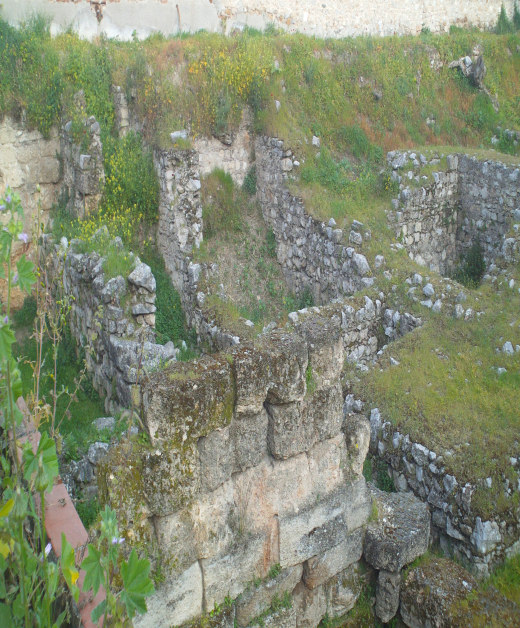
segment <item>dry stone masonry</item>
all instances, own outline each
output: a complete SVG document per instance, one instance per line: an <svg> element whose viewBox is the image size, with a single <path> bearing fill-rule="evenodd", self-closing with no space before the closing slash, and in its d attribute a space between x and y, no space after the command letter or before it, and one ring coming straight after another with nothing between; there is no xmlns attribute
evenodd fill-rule
<svg viewBox="0 0 520 628"><path fill-rule="evenodd" d="M47 222L48 212L57 199L60 186L60 162L59 158L60 146L57 128L51 128L49 138L45 138L37 131L30 131L21 123L6 117L0 121L0 193L4 192L7 186L19 194L25 211L26 230L31 233L39 201L41 205L43 222Z"/></svg>
<svg viewBox="0 0 520 628"><path fill-rule="evenodd" d="M325 303L341 295L351 294L359 289L372 285L371 269L365 257L354 248L343 246L343 231L337 228L333 218L327 224L317 221L306 212L302 200L292 195L287 188L286 181L294 166L294 157L291 149L284 149L283 140L265 137L257 139L255 146L258 194L266 224L272 228L276 239L278 260L282 267L288 286L298 294L310 288L316 302Z"/></svg>
<svg viewBox="0 0 520 628"><path fill-rule="evenodd" d="M106 411L114 411L120 407L129 408L132 404L132 388L147 370L162 367L177 356L172 342L163 346L155 343L155 279L149 267L136 257L134 267L127 277L120 276L106 279L103 265L105 260L98 252L81 253L78 241L67 242L65 237L58 246L47 235L44 240L44 252L47 258L46 266L50 283L55 285L56 296L67 296L71 305L70 328L80 347L86 348L87 367L92 377L93 385L104 398Z"/></svg>
<svg viewBox="0 0 520 628"><path fill-rule="evenodd" d="M403 243L412 259L440 273L446 273L452 270L460 257L475 243L480 243L486 262L490 265L498 256L511 255L516 244L511 240L506 243L506 237L520 213L520 168L513 166L507 166L497 161L484 161L465 155L449 155L441 161L438 156L428 160L425 156L411 152L390 152L387 159L393 170L393 176L399 183L401 188L399 198L393 200L393 211L389 217L397 236ZM423 174L425 165L432 175Z"/></svg>

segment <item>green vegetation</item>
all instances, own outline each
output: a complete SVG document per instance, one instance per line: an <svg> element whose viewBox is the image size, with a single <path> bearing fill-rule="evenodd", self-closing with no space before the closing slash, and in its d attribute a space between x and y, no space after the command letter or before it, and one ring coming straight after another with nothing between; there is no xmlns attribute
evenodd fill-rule
<svg viewBox="0 0 520 628"><path fill-rule="evenodd" d="M467 287L478 287L484 274L486 267L482 249L480 242L476 241L469 249L462 259L460 264L453 274L453 278Z"/></svg>
<svg viewBox="0 0 520 628"><path fill-rule="evenodd" d="M298 297L288 291L281 268L276 258L276 241L273 231L265 225L258 202L246 192L246 185L241 189L235 186L229 175L217 169L204 179L202 189L204 236L204 242L195 255L196 262L218 263L218 269L211 277L211 294L206 300L205 307L211 308L218 320L224 321L228 329L236 329L239 336L249 335L261 330L266 323L282 318L290 312L313 304L312 294L307 288ZM241 317L255 323L254 330L246 328L238 322ZM225 295L219 296L222 292L221 285L225 288Z"/></svg>
<svg viewBox="0 0 520 628"><path fill-rule="evenodd" d="M492 477L494 489L479 486L472 500L472 507L486 517L506 510L516 503L518 493L509 498L500 489L502 472L508 477L512 471L508 457L515 455L514 446L520 426L518 410L520 383L520 352L508 355L496 350L507 340L520 345L520 330L518 318L520 303L518 291L509 289L504 278L494 284L487 282L471 292L464 306L482 314L470 320L458 320L450 316L429 316L424 326L391 344L391 355L400 363L389 368L373 369L354 384L355 392L380 408L383 417L391 422L403 433L409 433L411 439L425 444L438 453L448 449L452 454L444 457L443 465L462 482ZM508 272L518 285L520 277L519 268L511 268ZM498 367L506 368L506 372L499 374ZM387 367L388 354L381 365Z"/></svg>
<svg viewBox="0 0 520 628"><path fill-rule="evenodd" d="M388 472L388 465L382 460L369 454L368 453L363 465L363 474L366 480L373 483L381 490L387 492L395 492L395 487L393 479ZM376 514L377 512L377 506L376 508Z"/></svg>
<svg viewBox="0 0 520 628"><path fill-rule="evenodd" d="M504 564L496 569L490 577L486 585L494 587L507 598L516 604L520 604L520 554L506 560Z"/></svg>

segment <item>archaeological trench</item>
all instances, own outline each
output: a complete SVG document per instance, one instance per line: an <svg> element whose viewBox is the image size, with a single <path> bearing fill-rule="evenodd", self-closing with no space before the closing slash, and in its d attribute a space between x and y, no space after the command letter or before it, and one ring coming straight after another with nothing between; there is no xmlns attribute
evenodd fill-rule
<svg viewBox="0 0 520 628"><path fill-rule="evenodd" d="M138 407L148 439L124 440L95 461L100 499L115 508L126 539L141 550L146 550L162 579L136 627L200 625L243 627L259 623L277 628L316 627L324 617L336 618L351 610L367 582L375 582L375 613L385 623L398 614L407 626L463 625L464 617L438 623L451 612L446 592L470 592L491 567L519 550L520 524L517 509L507 519L482 520L472 509L473 486L444 471L443 455L395 430L378 408L346 391L341 377L344 363L368 370L391 342L423 325L420 317L387 306L388 295L380 290L359 244L369 236L361 223L353 223L350 234L312 217L288 186L299 156L281 139L250 134L246 118L232 144L196 137L192 149L154 150L154 162L161 189L157 242L190 323L209 352L192 362L176 362L177 347L155 343L156 281L149 267L138 259L130 276L104 280L102 253L78 253L74 243L43 238L48 271L63 278L63 291L74 296L70 326L79 344L97 327L94 350L87 358L93 384L104 397L107 412ZM386 159L400 190L386 214L399 247L430 271L445 275L479 235L487 265L519 259L520 236L520 172L517 167L456 153L440 158L394 150ZM207 305L212 265L193 262L193 254L203 241L201 176L219 164L241 184L255 154L257 193L264 220L275 235L277 257L289 287L297 293L309 289L318 305L289 314L289 322L269 325L256 338L250 335L251 322L242 318L232 330ZM2 124L3 150L9 144L12 174L30 209L32 200L27 191L39 184L46 210L59 189L68 189L70 211L80 215L98 202L104 175L99 125L93 117L84 120L89 140L88 151L74 144L67 123L47 141L6 118ZM408 281L426 307L447 316L473 316L447 287L442 295L415 273ZM398 492L384 493L365 480L362 466L369 451L387 467ZM514 605L491 594L483 603L507 625L518 625L520 619ZM459 564L440 558L427 569L405 570L434 543ZM122 89L112 89L121 134L133 124ZM382 267L386 260L379 255L371 265ZM421 178L423 167L434 175Z"/></svg>

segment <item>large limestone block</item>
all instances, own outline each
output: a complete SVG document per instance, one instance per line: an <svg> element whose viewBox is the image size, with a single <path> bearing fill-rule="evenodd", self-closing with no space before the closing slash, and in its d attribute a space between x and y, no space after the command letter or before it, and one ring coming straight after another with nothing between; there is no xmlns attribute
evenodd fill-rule
<svg viewBox="0 0 520 628"><path fill-rule="evenodd" d="M350 534L337 545L318 556L314 556L304 563L304 569L303 580L308 588L313 589L327 582L334 576L360 560L363 551L364 529L360 528Z"/></svg>
<svg viewBox="0 0 520 628"><path fill-rule="evenodd" d="M379 572L376 587L376 600L375 611L378 618L384 623L388 623L395 615L399 606L399 599L401 579L401 574L382 570Z"/></svg>
<svg viewBox="0 0 520 628"><path fill-rule="evenodd" d="M262 613L271 606L274 597L281 599L285 592L291 592L300 580L302 575L302 565L297 565L283 570L273 578L267 581L263 582L258 586L253 585L241 595L236 606L236 617L237 621L240 626L247 626L251 620Z"/></svg>
<svg viewBox="0 0 520 628"><path fill-rule="evenodd" d="M285 459L310 449L315 441L314 418L311 412L307 412L306 405L300 401L281 405L265 404L269 419L267 440L269 451L274 458Z"/></svg>
<svg viewBox="0 0 520 628"><path fill-rule="evenodd" d="M235 413L235 417L230 426L230 434L234 455L234 469L242 471L251 467L258 465L267 453L268 414L263 407L258 413L248 414L243 414Z"/></svg>
<svg viewBox="0 0 520 628"><path fill-rule="evenodd" d="M325 591L323 587L318 587L312 590L307 589L301 581L296 587L293 593L293 604L295 608L297 620L296 623L297 628L316 628L324 616L327 610L327 603Z"/></svg>
<svg viewBox="0 0 520 628"><path fill-rule="evenodd" d="M268 370L268 380L267 401L271 404L285 404L302 400L306 391L306 371L308 363L307 345L303 339L294 334L290 334L281 330L275 330L268 335L260 337L256 342L255 347L267 362Z"/></svg>
<svg viewBox="0 0 520 628"><path fill-rule="evenodd" d="M353 473L358 476L362 474L364 462L370 445L370 424L367 418L361 415L350 414L346 416L345 433L346 444L350 461L350 468Z"/></svg>
<svg viewBox="0 0 520 628"><path fill-rule="evenodd" d="M307 342L309 354L309 381L312 377L313 386L318 390L331 387L337 382L343 366L344 356L341 334L341 319L338 315L331 312L329 316L325 316L323 311L320 316L313 312L299 318L295 326L296 330Z"/></svg>
<svg viewBox="0 0 520 628"><path fill-rule="evenodd" d="M364 481L359 481L353 484L348 485L321 499L316 505L312 505L293 516L280 517L280 562L283 567L296 564L323 553L342 542L347 534L367 521L371 508L371 501Z"/></svg>
<svg viewBox="0 0 520 628"><path fill-rule="evenodd" d="M402 584L400 603L400 613L404 623L412 628L421 628L425 626L433 626L437 628L465 628L469 626L493 626L506 628L520 625L520 608L491 587L480 591L474 577L462 567L448 559L431 557L410 571ZM473 592L478 594L469 595Z"/></svg>
<svg viewBox="0 0 520 628"><path fill-rule="evenodd" d="M233 369L236 385L236 413L258 414L262 410L269 386L269 356L249 345L239 345L231 351L233 362Z"/></svg>
<svg viewBox="0 0 520 628"><path fill-rule="evenodd" d="M161 568L167 580L174 579L187 569L191 565L197 561L198 557L197 547L195 537L193 533L193 523L188 508L171 515L163 517L157 517L155 523L155 529L159 548L161 548Z"/></svg>
<svg viewBox="0 0 520 628"><path fill-rule="evenodd" d="M359 563L355 563L329 580L326 585L327 601L327 612L330 618L338 617L343 615L353 608L363 588L366 584L365 579L359 572Z"/></svg>
<svg viewBox="0 0 520 628"><path fill-rule="evenodd" d="M306 454L301 454L287 460L277 461L267 458L263 460L261 464L242 473L233 476L234 488L235 514L240 520L240 527L248 531L266 531L267 527L271 528L273 522L278 522L278 517L284 517L296 514L304 507L314 501L313 483Z"/></svg>
<svg viewBox="0 0 520 628"><path fill-rule="evenodd" d="M345 469L348 465L347 454L343 434L338 435L338 436L316 444L307 454L309 469L313 484L313 493L316 497L320 495L325 495L333 491L345 482Z"/></svg>
<svg viewBox="0 0 520 628"><path fill-rule="evenodd" d="M297 614L297 610L292 606L289 608L283 608L272 613L263 619L263 621L265 628L296 628Z"/></svg>
<svg viewBox="0 0 520 628"><path fill-rule="evenodd" d="M192 502L200 491L200 470L198 454L196 444L189 442L179 447L173 445L147 451L143 456L142 481L147 501L152 514L160 516L167 515L185 507Z"/></svg>
<svg viewBox="0 0 520 628"><path fill-rule="evenodd" d="M233 470L234 462L234 455L230 434L229 426L216 430L204 437L200 438L197 444L199 455L200 466L201 488L202 491L212 491L229 479Z"/></svg>
<svg viewBox="0 0 520 628"><path fill-rule="evenodd" d="M212 492L200 496L189 508L192 526L191 532L197 551L197 558L210 558L226 551L235 538L236 531L233 527L233 518L236 508L233 483L228 481Z"/></svg>
<svg viewBox="0 0 520 628"><path fill-rule="evenodd" d="M133 620L136 628L156 628L163 626L180 625L201 615L203 608L203 583L201 570L199 563L195 563L174 580L169 580L161 585L147 600L147 614L139 615Z"/></svg>
<svg viewBox="0 0 520 628"><path fill-rule="evenodd" d="M213 558L201 560L204 586L206 607L211 609L217 604L221 604L226 597L233 599L239 595L246 587L247 583L258 577L264 577L267 571L264 559L265 536L259 535L239 538L237 543Z"/></svg>
<svg viewBox="0 0 520 628"><path fill-rule="evenodd" d="M177 363L171 368L152 374L143 384L143 403L145 420L152 442L167 441L172 448L178 448L230 423L233 414L235 397L231 368L224 356L206 356L195 362L185 363Z"/></svg>
<svg viewBox="0 0 520 628"><path fill-rule="evenodd" d="M368 526L365 539L364 554L366 561L376 569L389 571L397 573L405 566L426 552L428 548L430 528L430 517L427 504L423 503L410 493L385 493L371 486L371 491L377 505L378 515L378 520Z"/></svg>
<svg viewBox="0 0 520 628"><path fill-rule="evenodd" d="M322 441L333 437L340 433L343 421L343 403L342 392L340 383L336 380L335 385L325 388L321 388L305 399L305 411L308 416L308 421L313 424L315 435L317 441Z"/></svg>

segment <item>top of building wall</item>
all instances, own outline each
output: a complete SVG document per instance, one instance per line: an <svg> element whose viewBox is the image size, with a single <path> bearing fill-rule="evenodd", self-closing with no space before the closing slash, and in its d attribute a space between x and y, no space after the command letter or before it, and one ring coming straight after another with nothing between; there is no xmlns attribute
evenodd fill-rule
<svg viewBox="0 0 520 628"><path fill-rule="evenodd" d="M296 1L278 0L4 0L0 6L0 16L12 24L18 24L34 14L48 15L51 20L51 33L56 34L71 27L82 37L88 39L101 35L130 41L134 33L141 39L159 31L165 36L201 30L227 33L248 26L262 30L270 24L292 33L298 32L313 36L337 38L364 35L392 35L417 34L424 28L437 32L447 31L451 25L491 28L495 25L502 3L512 16L514 0L375 0L367 4L366 0L300 0Z"/></svg>

